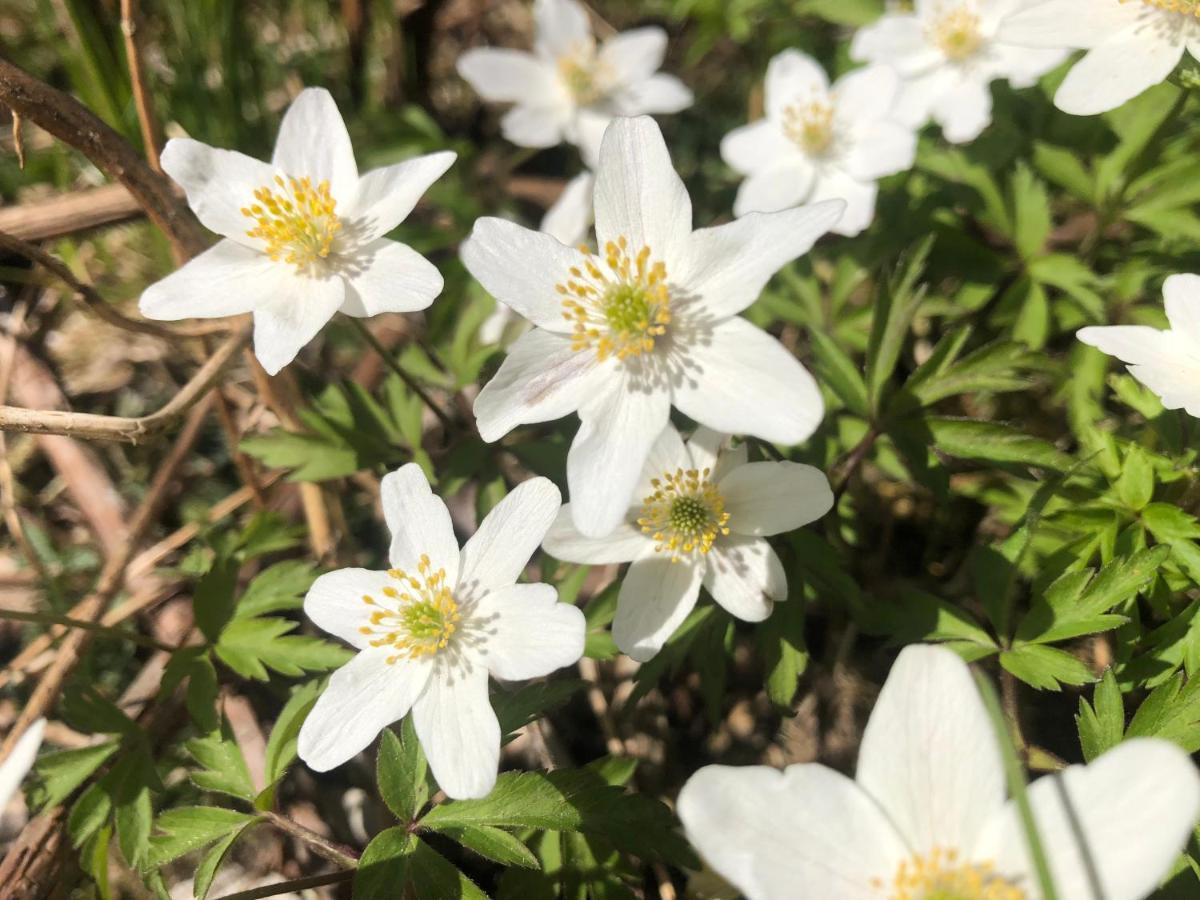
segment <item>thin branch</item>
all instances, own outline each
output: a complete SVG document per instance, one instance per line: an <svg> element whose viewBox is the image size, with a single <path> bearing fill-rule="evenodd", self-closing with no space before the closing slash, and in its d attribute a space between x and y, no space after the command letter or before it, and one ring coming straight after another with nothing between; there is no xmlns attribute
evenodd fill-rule
<svg viewBox="0 0 1200 900"><path fill-rule="evenodd" d="M27 258L48 270L67 285L74 293L83 299L88 308L100 318L117 327L130 331L147 334L170 340L199 337L211 334L229 332L229 322L211 322L198 325L169 327L148 320L131 318L118 311L102 297L94 287L79 280L66 264L37 246L0 230L0 248Z"/></svg>
<svg viewBox="0 0 1200 900"><path fill-rule="evenodd" d="M41 81L0 56L0 103L81 152L106 174L125 185L156 224L170 239L178 260L188 259L206 248L208 239L201 225L186 205L175 194L169 179L153 170L120 135L75 99Z"/></svg>
<svg viewBox="0 0 1200 900"><path fill-rule="evenodd" d="M153 169L161 172L159 153L158 131L149 99L145 87L140 49L136 41L137 21L137 10L135 0L121 0L121 26L133 94L147 160Z"/></svg>
<svg viewBox="0 0 1200 900"><path fill-rule="evenodd" d="M354 876L354 871L340 871L332 873L310 876L298 879L276 883L221 896L215 900L256 900L285 893L291 893L310 888L350 881Z"/></svg>
<svg viewBox="0 0 1200 900"><path fill-rule="evenodd" d="M317 854L345 870L354 870L358 864L358 859L351 849L329 840L294 821L274 811L268 811L263 814L271 824L305 844Z"/></svg>
<svg viewBox="0 0 1200 900"><path fill-rule="evenodd" d="M226 367L249 338L251 331L250 322L244 321L214 352L206 362L172 399L159 410L146 416L130 418L53 410L34 410L0 405L0 430L42 434L60 434L78 438L117 441L138 444L166 429L178 418L207 395L221 376Z"/></svg>
<svg viewBox="0 0 1200 900"><path fill-rule="evenodd" d="M839 498L848 486L852 477L861 465L880 436L880 432L873 425L855 447L850 450L842 464L836 467L836 475L834 479L833 490L835 498Z"/></svg>
<svg viewBox="0 0 1200 900"><path fill-rule="evenodd" d="M145 212L123 184L111 183L0 208L0 230L23 240L31 241L44 240L82 232L100 226L119 223L144 216Z"/></svg>
<svg viewBox="0 0 1200 900"><path fill-rule="evenodd" d="M128 641L152 649L172 653L176 648L160 642L151 637L106 626L96 622L82 620L47 612L31 612L0 607L0 619L86 630L118 640Z"/></svg>
<svg viewBox="0 0 1200 900"><path fill-rule="evenodd" d="M414 377L405 370L388 350L382 344L361 318L347 317L364 339L375 351L384 362L422 401L436 416L448 433L453 427L453 421L428 394L419 384Z"/></svg>

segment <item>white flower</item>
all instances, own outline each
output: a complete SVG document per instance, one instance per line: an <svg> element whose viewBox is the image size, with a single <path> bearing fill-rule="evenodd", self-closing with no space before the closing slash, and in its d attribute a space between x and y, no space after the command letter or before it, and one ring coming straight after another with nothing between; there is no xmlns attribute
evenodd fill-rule
<svg viewBox="0 0 1200 900"><path fill-rule="evenodd" d="M211 318L253 312L255 353L265 369L273 374L289 363L337 311L356 317L426 309L444 287L439 270L408 246L382 237L406 218L420 197L456 158L453 152L441 152L415 158L359 176L347 130L328 91L313 88L302 91L285 114L270 164L188 139L169 140L162 155L162 168L185 189L189 204L203 224L226 238L144 292L139 307L151 319Z"/></svg>
<svg viewBox="0 0 1200 900"><path fill-rule="evenodd" d="M597 46L585 8L575 0L535 0L536 41L533 53L497 48L478 48L466 51L458 60L458 72L485 101L515 103L500 123L505 137L516 145L538 148L554 146L564 139L580 147L590 166L605 128L614 116L678 112L692 105L693 95L677 78L657 72L665 55L667 35L660 27L644 27L617 34Z"/></svg>
<svg viewBox="0 0 1200 900"><path fill-rule="evenodd" d="M772 58L765 78L765 118L727 134L721 144L721 154L726 163L746 177L737 194L733 212L739 216L752 211L773 212L803 203L839 198L847 201L847 209L832 231L853 237L873 221L878 178L911 168L916 153L915 129L892 119L900 82L894 71L884 66L869 66L847 74L830 87L824 70L809 56L797 50L786 50Z"/></svg>
<svg viewBox="0 0 1200 900"><path fill-rule="evenodd" d="M931 900L1037 900L1042 896L1015 804L1005 800L1005 778L996 735L966 664L948 649L914 645L900 653L863 734L855 780L816 763L786 768L708 766L692 777L681 792L677 808L689 838L708 862L751 900ZM1059 900L1139 900L1151 893L1169 871L1200 812L1200 778L1186 752L1160 739L1131 739L1086 766L1074 766L1033 783L1028 794Z"/></svg>
<svg viewBox="0 0 1200 900"><path fill-rule="evenodd" d="M903 80L895 117L918 128L931 118L942 126L944 138L957 144L974 140L991 121L992 101L989 84L996 79L1006 79L1015 87L1028 87L1067 57L1062 43L1041 51L1016 46L997 37L1002 20L1030 0L916 0L914 12L890 12L855 34L850 51L852 60L884 63L893 67Z"/></svg>
<svg viewBox="0 0 1200 900"><path fill-rule="evenodd" d="M775 213L755 213L723 226L692 231L690 200L652 119L615 119L604 137L594 191L598 254L585 254L544 235L496 218L481 218L460 251L466 267L492 295L538 326L514 343L501 369L478 395L474 408L483 440L494 442L517 425L549 421L578 410L582 423L568 455L567 472L575 524L584 535L604 536L623 519L650 448L666 425L672 403L695 422L725 433L751 435L790 445L805 440L821 421L824 406L814 380L791 353L770 336L736 315L756 300L767 281L779 268L805 252L837 219L845 205L839 200Z"/></svg>
<svg viewBox="0 0 1200 900"><path fill-rule="evenodd" d="M6 808L9 802L16 793L25 777L33 766L42 742L46 722L45 718L39 718L30 725L17 741L9 755L0 766L0 814Z"/></svg>
<svg viewBox="0 0 1200 900"><path fill-rule="evenodd" d="M1001 37L1012 44L1032 47L1085 49L1089 51L1070 71L1053 98L1058 109L1077 115L1092 115L1113 109L1167 78L1182 58L1185 49L1195 58L1200 60L1200 3L1195 0L1050 0L1029 7L1005 21L1001 27Z"/></svg>
<svg viewBox="0 0 1200 900"><path fill-rule="evenodd" d="M1163 285L1166 314L1171 328L1164 331L1146 326L1092 326L1081 329L1077 334L1079 340L1127 363L1131 374L1160 398L1166 409L1183 409L1192 416L1200 417L1200 275L1182 274L1168 277Z"/></svg>
<svg viewBox="0 0 1200 900"><path fill-rule="evenodd" d="M592 199L594 189L595 175L586 169L568 182L560 195L546 212L538 229L568 246L576 246L584 242L594 219ZM496 310L480 325L479 338L484 343L495 343L500 341L504 334L515 321L526 324L508 307L498 303Z"/></svg>
<svg viewBox="0 0 1200 900"><path fill-rule="evenodd" d="M558 603L555 589L549 585L515 583L560 508L559 490L544 477L523 482L492 510L460 552L445 504L433 494L419 465L409 464L383 478L380 496L391 537L389 571L345 568L319 577L305 597L304 611L319 627L355 646L360 652L334 675L300 730L298 754L313 769L323 772L343 763L368 746L380 731L412 711L414 727L438 784L452 798L476 798L489 793L496 779L501 734L488 694L488 672L500 680L519 680L542 676L576 662L582 656L585 626L582 613L572 605Z"/></svg>
<svg viewBox="0 0 1200 900"><path fill-rule="evenodd" d="M622 524L603 538L587 538L573 525L569 504L563 507L542 544L551 555L567 561L592 564L632 562L621 585L612 633L619 649L641 662L653 657L695 606L701 584L730 614L747 621L762 621L770 615L774 602L787 599L786 573L765 537L792 530L823 516L832 506L833 496L824 474L810 466L789 462L747 462L747 446L727 450L722 435L701 427L685 445L675 427L667 425L652 449L641 475L636 501L626 512Z"/></svg>

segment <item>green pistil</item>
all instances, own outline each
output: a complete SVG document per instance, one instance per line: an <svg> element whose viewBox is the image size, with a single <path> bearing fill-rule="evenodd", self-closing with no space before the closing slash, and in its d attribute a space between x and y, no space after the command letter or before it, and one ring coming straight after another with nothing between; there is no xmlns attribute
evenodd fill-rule
<svg viewBox="0 0 1200 900"><path fill-rule="evenodd" d="M644 289L640 285L619 284L611 287L605 297L603 305L603 313L607 322L612 330L617 333L635 333L643 331L649 326L650 308Z"/></svg>
<svg viewBox="0 0 1200 900"><path fill-rule="evenodd" d="M711 518L711 510L704 502L694 496L683 496L674 500L671 506L669 517L671 528L678 534L694 534L699 532L707 526Z"/></svg>
<svg viewBox="0 0 1200 900"><path fill-rule="evenodd" d="M400 614L404 629L411 638L418 641L427 641L439 639L446 633L447 623L444 613L433 603L425 601L407 604L401 609Z"/></svg>

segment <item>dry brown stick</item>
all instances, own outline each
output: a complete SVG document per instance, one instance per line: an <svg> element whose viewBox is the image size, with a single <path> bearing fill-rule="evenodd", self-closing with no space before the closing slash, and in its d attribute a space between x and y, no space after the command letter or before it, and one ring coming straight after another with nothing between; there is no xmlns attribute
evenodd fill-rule
<svg viewBox="0 0 1200 900"><path fill-rule="evenodd" d="M331 841L287 817L268 809L263 814L266 820L276 827L299 840L320 856L344 869L354 869L358 863L358 858L352 849Z"/></svg>
<svg viewBox="0 0 1200 900"><path fill-rule="evenodd" d="M293 893L311 888L341 883L351 880L354 876L354 871L343 870L325 874L320 874L262 886L221 896L215 900L259 900L285 893Z"/></svg>
<svg viewBox="0 0 1200 900"><path fill-rule="evenodd" d="M154 170L160 171L158 131L149 99L145 87L140 49L136 41L137 21L136 3L132 0L121 0L121 25L133 96L140 126L147 161Z"/></svg>
<svg viewBox="0 0 1200 900"><path fill-rule="evenodd" d="M88 439L120 441L137 444L168 428L176 419L207 395L238 351L250 336L250 322L244 323L231 333L206 362L172 399L159 410L146 416L132 418L51 410L36 410L0 405L0 429L39 434L56 434Z"/></svg>
<svg viewBox="0 0 1200 900"><path fill-rule="evenodd" d="M184 203L175 195L169 179L151 169L119 134L73 98L39 80L0 56L0 102L19 115L79 150L108 175L124 184L171 241L178 259L187 259L202 251L209 243L199 222Z"/></svg>
<svg viewBox="0 0 1200 900"><path fill-rule="evenodd" d="M218 388L215 392L216 409L221 427L226 437L231 457L243 483L253 493L255 504L259 509L265 508L265 500L254 465L248 456L239 449L241 434L234 419L229 400L223 388Z"/></svg>
<svg viewBox="0 0 1200 900"><path fill-rule="evenodd" d="M120 551L107 560L92 593L81 604L79 619L86 621L99 621L110 602L124 582L124 572L138 545L157 517L177 470L187 456L199 435L203 421L209 410L210 400L206 396L194 407L173 446L157 472L130 523L127 536ZM35 687L16 722L0 747L0 765L9 756L16 742L33 721L45 714L55 702L65 681L74 670L90 642L91 632L75 629L65 636L52 663Z"/></svg>
<svg viewBox="0 0 1200 900"><path fill-rule="evenodd" d="M82 232L98 226L121 223L145 215L144 211L124 185L117 183L77 191L17 205L0 208L0 230L26 241L39 241Z"/></svg>
<svg viewBox="0 0 1200 900"><path fill-rule="evenodd" d="M78 279L66 264L37 246L0 230L0 248L27 258L48 270L67 285L77 295L82 298L88 308L100 318L117 327L134 332L143 333L170 340L228 332L231 326L228 321L205 322L199 325L169 326L146 320L128 317L117 310L102 297L94 287Z"/></svg>

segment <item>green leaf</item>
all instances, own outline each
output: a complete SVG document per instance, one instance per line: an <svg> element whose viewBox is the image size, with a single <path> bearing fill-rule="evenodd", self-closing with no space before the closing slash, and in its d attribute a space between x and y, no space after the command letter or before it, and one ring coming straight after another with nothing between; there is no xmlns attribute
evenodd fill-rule
<svg viewBox="0 0 1200 900"><path fill-rule="evenodd" d="M488 900L487 895L460 870L423 841L417 840L411 856L410 867L410 876L417 898L456 898L460 900Z"/></svg>
<svg viewBox="0 0 1200 900"><path fill-rule="evenodd" d="M235 602L235 590L239 566L236 559L218 555L209 571L200 577L195 587L193 605L197 625L210 643L216 642L233 614Z"/></svg>
<svg viewBox="0 0 1200 900"><path fill-rule="evenodd" d="M246 618L282 610L299 609L303 604L304 595L317 576L316 569L305 560L288 560L270 566L250 581L237 604L234 614L235 618Z"/></svg>
<svg viewBox="0 0 1200 900"><path fill-rule="evenodd" d="M778 707L785 710L790 709L799 681L807 667L809 657L804 634L805 612L802 601L798 598L793 598L776 605L772 615L757 628L756 634L762 653L767 676L766 685L769 698Z"/></svg>
<svg viewBox="0 0 1200 900"><path fill-rule="evenodd" d="M417 837L402 827L392 827L381 832L373 838L364 850L355 873L353 896L358 900L393 900L404 895L404 888L409 882L413 854L419 842Z"/></svg>
<svg viewBox="0 0 1200 900"><path fill-rule="evenodd" d="M136 869L142 869L148 850L153 814L151 799L151 786L159 786L158 776L152 759L144 748L139 747L128 752L119 759L105 779L113 805L113 820L115 825L118 845L127 862Z"/></svg>
<svg viewBox="0 0 1200 900"><path fill-rule="evenodd" d="M556 678L525 685L513 692L498 690L493 693L492 702L504 736L510 736L525 726L559 708L587 686L587 682L573 678Z"/></svg>
<svg viewBox="0 0 1200 900"><path fill-rule="evenodd" d="M1150 503L1142 509L1140 518L1158 542L1169 544L1178 541L1189 541L1200 537L1200 525L1196 518L1172 503Z"/></svg>
<svg viewBox="0 0 1200 900"><path fill-rule="evenodd" d="M121 743L116 740L110 740L103 743L78 749L53 752L39 756L35 766L35 771L40 783L31 795L31 799L40 809L46 809L59 805L90 777L97 769L116 752Z"/></svg>
<svg viewBox="0 0 1200 900"><path fill-rule="evenodd" d="M1122 741L1125 729L1125 718L1123 700L1113 672L1109 668L1095 687L1092 706L1081 696L1076 721L1079 732L1081 747L1085 761L1090 762Z"/></svg>
<svg viewBox="0 0 1200 900"><path fill-rule="evenodd" d="M587 770L558 770L546 773L525 772L501 774L493 791L484 799L447 802L433 809L421 821L426 827L438 829L450 826L484 825L506 828L536 828L560 831L579 831L604 837L623 850L645 858L660 859L685 865L693 857L676 829L670 812L657 800L643 794L630 794L608 784L595 773Z"/></svg>
<svg viewBox="0 0 1200 900"><path fill-rule="evenodd" d="M233 832L239 831L256 817L227 808L199 806L186 806L167 809L154 821L154 828L159 833L151 835L147 866L156 868L182 856L204 847Z"/></svg>
<svg viewBox="0 0 1200 900"><path fill-rule="evenodd" d="M326 671L344 665L353 655L350 650L315 637L288 634L297 627L297 622L275 617L234 619L223 631L215 649L220 659L237 673L252 680L268 681L268 668L285 676L296 677L312 671Z"/></svg>
<svg viewBox="0 0 1200 900"><path fill-rule="evenodd" d="M1010 182L1013 210L1013 241L1023 259L1030 259L1041 253L1052 226L1049 196L1044 185L1035 177L1031 169L1022 162L1018 164Z"/></svg>
<svg viewBox="0 0 1200 900"><path fill-rule="evenodd" d="M918 244L902 263L900 273L886 285L881 285L878 291L867 352L865 385L870 408L877 416L882 407L884 388L891 378L899 360L901 351L914 316L924 297L924 292L916 284L921 275L933 243L931 236Z"/></svg>
<svg viewBox="0 0 1200 900"><path fill-rule="evenodd" d="M277 718L268 739L265 751L265 775L269 790L278 783L296 757L298 735L303 722L319 697L324 683L318 679L296 687ZM256 798L256 804L260 805L265 798Z"/></svg>
<svg viewBox="0 0 1200 900"><path fill-rule="evenodd" d="M1066 472L1073 464L1072 458L1044 440L1020 432L1001 423L970 419L942 417L928 417L925 421L936 449L953 456L990 462L1018 464Z"/></svg>
<svg viewBox="0 0 1200 900"><path fill-rule="evenodd" d="M525 868L540 868L537 859L524 843L508 832L491 826L450 826L436 830L485 858L506 866L517 866Z"/></svg>
<svg viewBox="0 0 1200 900"><path fill-rule="evenodd" d="M1030 379L1019 373L1034 366L1036 357L1022 344L1009 341L999 341L979 348L958 362L947 366L940 372L917 370L905 385L906 391L916 397L922 405L930 405L948 397L972 393L997 393L1020 390L1029 386Z"/></svg>
<svg viewBox="0 0 1200 900"><path fill-rule="evenodd" d="M205 900L212 886L213 881L221 865L229 851L236 842L245 832L256 824L259 820L255 818L242 827L229 833L210 848L202 857L197 866L193 881L193 893L197 900Z"/></svg>
<svg viewBox="0 0 1200 900"><path fill-rule="evenodd" d="M818 329L812 329L809 334L814 356L816 361L816 369L820 382L827 385L832 390L851 412L864 418L868 416L869 410L866 385L855 363L840 349L833 339Z"/></svg>
<svg viewBox="0 0 1200 900"><path fill-rule="evenodd" d="M1177 674L1153 690L1142 703L1133 717L1126 732L1126 738L1143 737L1155 737L1173 741L1189 753L1200 752L1200 678L1193 678L1185 684L1181 674Z"/></svg>
<svg viewBox="0 0 1200 900"><path fill-rule="evenodd" d="M68 817L68 832L73 846L77 848L94 835L109 818L112 812L112 801L106 784L94 783L84 790L77 801L73 804Z"/></svg>
<svg viewBox="0 0 1200 900"><path fill-rule="evenodd" d="M1146 507L1153 497L1155 482L1154 470L1149 455L1135 445L1130 447L1124 458L1122 471L1115 484L1116 494L1128 508L1134 511L1139 511Z"/></svg>
<svg viewBox="0 0 1200 900"><path fill-rule="evenodd" d="M1001 665L1018 678L1036 688L1059 691L1062 684L1082 685L1096 680L1085 664L1077 658L1058 649L1041 645L1016 645L1012 650L1002 652L999 657Z"/></svg>
<svg viewBox="0 0 1200 900"><path fill-rule="evenodd" d="M317 482L352 474L359 469L358 457L353 448L336 438L306 434L290 433L278 427L264 434L247 437L240 442L239 449L261 461L270 468L285 468L293 470L288 480L294 481Z"/></svg>
<svg viewBox="0 0 1200 900"><path fill-rule="evenodd" d="M403 720L402 735L398 737L391 728L383 731L377 759L377 781L382 799L397 818L406 825L414 820L428 798L428 787L426 779L427 764L409 715Z"/></svg>
<svg viewBox="0 0 1200 900"><path fill-rule="evenodd" d="M243 755L234 738L228 722L223 720L220 729L202 737L191 739L185 743L185 749L204 769L191 772L191 780L200 788L229 795L253 803L255 793L254 786Z"/></svg>

